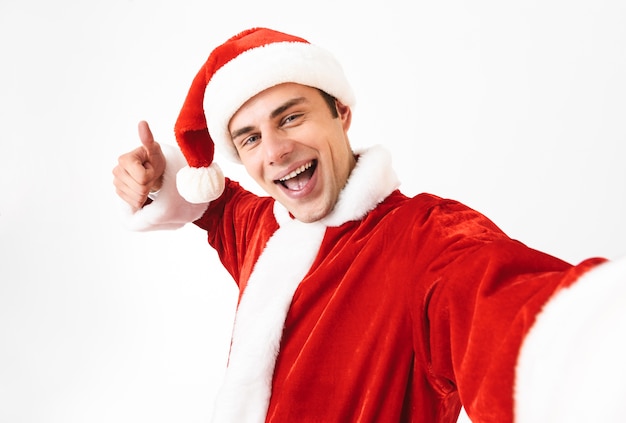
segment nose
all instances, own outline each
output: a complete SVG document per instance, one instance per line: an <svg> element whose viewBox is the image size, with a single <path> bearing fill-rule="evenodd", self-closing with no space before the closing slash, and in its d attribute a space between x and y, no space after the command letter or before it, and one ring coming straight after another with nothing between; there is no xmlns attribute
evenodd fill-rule
<svg viewBox="0 0 626 423"><path fill-rule="evenodd" d="M273 131L269 132L264 132L262 139L262 144L264 151L266 162L270 165L280 164L293 150L293 146L294 144L292 140L280 133L280 131Z"/></svg>

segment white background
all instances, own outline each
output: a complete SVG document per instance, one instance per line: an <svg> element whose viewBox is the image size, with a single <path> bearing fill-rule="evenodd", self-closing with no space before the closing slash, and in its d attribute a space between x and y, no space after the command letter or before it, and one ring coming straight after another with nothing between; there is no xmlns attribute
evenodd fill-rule
<svg viewBox="0 0 626 423"><path fill-rule="evenodd" d="M247 27L266 26L299 35L336 53L358 93L351 136L355 147L381 143L391 150L406 193L430 192L460 200L486 214L514 238L572 262L597 255L615 258L626 255L626 167L623 163L626 137L626 5L622 0L420 1L387 0L370 7L365 1L319 0L307 3L251 0L207 1L109 0L105 2L0 0L0 421L10 423L207 422L226 358L236 292L201 232L190 226L175 232L129 233L121 225L110 175L118 155L137 146L136 122L147 119L159 141L173 143L173 124L193 76L214 46ZM240 169L222 162L228 173L248 184Z"/></svg>

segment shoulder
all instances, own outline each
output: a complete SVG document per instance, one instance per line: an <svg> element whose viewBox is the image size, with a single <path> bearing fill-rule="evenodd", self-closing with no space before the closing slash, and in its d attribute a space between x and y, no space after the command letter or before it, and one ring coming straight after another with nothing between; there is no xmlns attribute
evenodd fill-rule
<svg viewBox="0 0 626 423"><path fill-rule="evenodd" d="M430 217L434 214L438 216L453 215L459 213L479 213L469 207L458 201L441 197L430 193L421 193L411 197L403 193L399 190L395 190L382 202L378 205L374 211L378 213L385 213L390 212L410 214L416 218L422 217L425 218Z"/></svg>
<svg viewBox="0 0 626 423"><path fill-rule="evenodd" d="M395 228L401 228L410 234L423 236L428 233L433 236L446 238L461 236L477 237L481 238L487 236L491 238L505 236L499 227L484 215L459 201L445 198L429 193L423 193L410 197L396 190L383 201L373 212L372 218L378 219Z"/></svg>
<svg viewBox="0 0 626 423"><path fill-rule="evenodd" d="M196 223L200 226L206 229L218 222L231 221L233 226L240 226L246 222L254 220L273 218L273 209L274 201L271 197L259 196L242 187L239 183L226 177L224 191L220 197L210 203L201 219Z"/></svg>

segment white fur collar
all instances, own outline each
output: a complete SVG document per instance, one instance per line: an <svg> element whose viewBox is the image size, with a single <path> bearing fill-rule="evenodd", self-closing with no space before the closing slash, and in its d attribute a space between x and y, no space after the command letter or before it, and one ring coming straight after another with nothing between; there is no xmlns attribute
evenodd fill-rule
<svg viewBox="0 0 626 423"><path fill-rule="evenodd" d="M359 159L333 211L325 218L317 222L306 224L291 218L288 212L280 203L275 202L274 213L280 228L271 237L256 264L240 302L235 320L229 364L222 387L217 399L213 422L218 423L264 422L270 397L275 361L278 354L285 319L294 293L300 282L308 272L319 250L327 227L338 226L348 221L361 219L400 185L391 165L390 154L383 147L373 147L358 153ZM284 263L290 264L286 269Z"/></svg>

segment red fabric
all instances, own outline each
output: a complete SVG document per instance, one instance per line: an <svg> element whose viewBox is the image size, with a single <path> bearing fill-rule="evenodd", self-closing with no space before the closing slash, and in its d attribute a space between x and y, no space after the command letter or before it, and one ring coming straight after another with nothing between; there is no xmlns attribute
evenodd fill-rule
<svg viewBox="0 0 626 423"><path fill-rule="evenodd" d="M295 294L285 324L280 352L276 363L267 422L390 422L455 423L462 403L473 422L512 423L514 370L520 345L543 305L560 287L569 285L576 276L603 260L589 260L576 267L510 239L487 218L459 203L424 194L409 199L397 190L362 220L327 229L319 255ZM212 204L197 224L208 231L208 240L218 252L224 264L242 290L266 242L278 226L272 212L273 200L252 195L228 180L225 194Z"/></svg>

